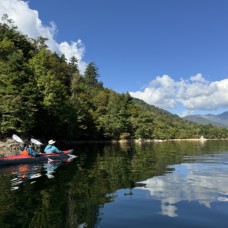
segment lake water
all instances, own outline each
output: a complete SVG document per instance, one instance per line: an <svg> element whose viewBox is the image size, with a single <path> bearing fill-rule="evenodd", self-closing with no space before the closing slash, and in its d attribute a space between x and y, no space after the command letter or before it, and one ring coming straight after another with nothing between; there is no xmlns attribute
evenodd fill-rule
<svg viewBox="0 0 228 228"><path fill-rule="evenodd" d="M136 144L96 144L78 145L75 149L75 153L78 157L70 163L53 163L30 165L20 165L0 168L0 227L32 227L36 228L45 227L73 227L95 227L99 228L140 227L144 228L159 227L187 227L228 228L228 141L207 141L203 143L185 141L187 142L167 142Z"/></svg>

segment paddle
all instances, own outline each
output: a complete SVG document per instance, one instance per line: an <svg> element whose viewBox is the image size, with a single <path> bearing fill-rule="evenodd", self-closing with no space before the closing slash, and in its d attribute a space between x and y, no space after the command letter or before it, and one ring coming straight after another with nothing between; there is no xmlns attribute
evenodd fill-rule
<svg viewBox="0 0 228 228"><path fill-rule="evenodd" d="M40 146L44 144L39 141L33 138L31 138L31 142L38 146Z"/></svg>
<svg viewBox="0 0 228 228"><path fill-rule="evenodd" d="M12 138L19 143L24 143L22 139L18 136L15 134L14 135L13 133Z"/></svg>

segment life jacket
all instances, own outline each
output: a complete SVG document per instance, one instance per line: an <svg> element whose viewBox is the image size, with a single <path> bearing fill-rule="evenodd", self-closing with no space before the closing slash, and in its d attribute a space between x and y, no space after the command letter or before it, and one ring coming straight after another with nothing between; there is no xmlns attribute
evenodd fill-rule
<svg viewBox="0 0 228 228"><path fill-rule="evenodd" d="M19 153L22 155L26 155L24 156L29 155L28 151L26 149L23 150Z"/></svg>

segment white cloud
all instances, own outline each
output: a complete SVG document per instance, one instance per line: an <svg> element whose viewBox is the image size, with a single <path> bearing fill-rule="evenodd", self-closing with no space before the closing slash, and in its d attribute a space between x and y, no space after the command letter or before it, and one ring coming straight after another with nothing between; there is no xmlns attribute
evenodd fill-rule
<svg viewBox="0 0 228 228"><path fill-rule="evenodd" d="M165 108L171 109L175 107L176 103L175 99L176 89L175 81L171 79L168 75L164 75L161 77L159 76L154 80L150 82L147 88L145 88L143 92L139 91L135 92L130 92L130 95L137 98L141 99L150 104L152 104L160 107Z"/></svg>
<svg viewBox="0 0 228 228"><path fill-rule="evenodd" d="M181 104L184 108L184 113L192 113L196 110L197 111L212 111L226 108L228 105L228 78L220 81L210 82L205 79L202 74L198 74L194 76L191 76L189 80L185 80L181 79L177 82L168 75L158 76L152 81L148 85L143 91L130 92L131 96L141 99L148 103L162 108L171 110L177 108L177 106Z"/></svg>
<svg viewBox="0 0 228 228"><path fill-rule="evenodd" d="M8 14L9 18L13 20L15 24L21 32L31 38L36 38L40 36L47 38L48 40L46 43L50 50L59 54L64 54L68 60L73 56L78 59L78 66L80 71L83 72L86 66L86 63L82 61L83 56L85 51L85 48L81 40L76 41L72 41L70 44L66 41L59 43L54 39L54 37L57 31L57 28L54 22L52 22L48 25L44 25L40 19L38 11L29 8L29 3L21 0L0 0L0 21L4 14Z"/></svg>
<svg viewBox="0 0 228 228"><path fill-rule="evenodd" d="M82 58L84 54L85 50L84 46L81 40L76 41L78 42L71 42L71 44L70 44L67 42L66 41L61 43L59 46L60 51L66 55L64 56L68 59L69 59L73 56L74 56L78 59L79 65L79 70L83 73L86 67L86 63L82 61Z"/></svg>

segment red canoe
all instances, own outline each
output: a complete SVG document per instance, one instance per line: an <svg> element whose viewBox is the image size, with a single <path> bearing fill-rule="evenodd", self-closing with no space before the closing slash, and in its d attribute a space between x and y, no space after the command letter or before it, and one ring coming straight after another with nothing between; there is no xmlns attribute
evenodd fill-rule
<svg viewBox="0 0 228 228"><path fill-rule="evenodd" d="M48 159L57 160L65 160L70 159L73 152L73 149L69 149L71 150L65 150L63 151L59 154L56 153L48 154L43 153L39 155L41 156L36 157L29 155L13 155L0 158L0 166L18 164L32 163L43 162L48 161Z"/></svg>

